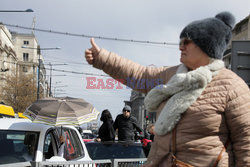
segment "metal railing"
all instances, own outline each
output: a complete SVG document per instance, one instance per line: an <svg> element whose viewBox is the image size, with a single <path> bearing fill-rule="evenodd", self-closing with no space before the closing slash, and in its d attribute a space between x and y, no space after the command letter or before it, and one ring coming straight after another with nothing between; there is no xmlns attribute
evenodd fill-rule
<svg viewBox="0 0 250 167"><path fill-rule="evenodd" d="M139 159L114 159L113 162L113 166L111 167L142 167L143 165L147 160L146 158L141 158Z"/></svg>
<svg viewBox="0 0 250 167"><path fill-rule="evenodd" d="M37 162L35 167L94 167L98 166L105 167L107 166L111 167L112 161L110 160L94 160L92 161L47 161Z"/></svg>
<svg viewBox="0 0 250 167"><path fill-rule="evenodd" d="M105 160L101 160L83 161L50 161L32 162L22 162L18 163L4 164L0 165L0 167L140 167L148 160L145 158L138 158L136 159L123 159Z"/></svg>

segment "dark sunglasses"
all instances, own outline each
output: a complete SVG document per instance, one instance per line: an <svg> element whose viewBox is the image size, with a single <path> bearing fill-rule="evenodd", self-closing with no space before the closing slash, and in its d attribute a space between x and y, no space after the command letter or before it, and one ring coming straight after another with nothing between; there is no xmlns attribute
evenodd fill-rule
<svg viewBox="0 0 250 167"><path fill-rule="evenodd" d="M179 43L179 47L182 47L187 45L193 41L191 40L186 38L182 38L184 39L181 39Z"/></svg>
<svg viewBox="0 0 250 167"><path fill-rule="evenodd" d="M123 110L123 112L131 112L128 110Z"/></svg>

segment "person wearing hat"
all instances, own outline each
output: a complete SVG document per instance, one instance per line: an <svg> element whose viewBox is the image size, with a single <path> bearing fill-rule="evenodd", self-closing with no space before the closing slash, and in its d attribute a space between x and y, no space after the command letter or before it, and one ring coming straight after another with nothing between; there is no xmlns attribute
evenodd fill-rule
<svg viewBox="0 0 250 167"><path fill-rule="evenodd" d="M229 12L222 12L213 17L192 22L185 27L180 34L180 41L179 48L181 52L180 59L181 64L176 66L156 68L145 67L117 55L104 49L100 49L98 45L91 39L92 48L85 50L85 57L88 63L105 72L116 79L124 79L124 84L126 84L126 78L135 78L138 82L142 79L159 79L163 81L163 85L156 85L152 90L145 86L145 89L133 88L143 93L147 94L144 101L147 111L152 112L157 112L157 119L155 123L155 135L145 167L165 166L182 166L209 167L214 166L225 167L242 166L246 167L250 165L250 93L249 88L245 82L233 72L225 68L222 60L223 54L231 38L231 32L235 22L234 16Z"/></svg>
<svg viewBox="0 0 250 167"><path fill-rule="evenodd" d="M123 113L118 115L115 120L114 124L113 125L115 132L118 128L118 139L119 141L134 142L135 138L135 135L134 130L139 131L137 132L142 133L142 131L138 124L137 119L133 116L131 114L131 107L127 105L125 105L122 111Z"/></svg>

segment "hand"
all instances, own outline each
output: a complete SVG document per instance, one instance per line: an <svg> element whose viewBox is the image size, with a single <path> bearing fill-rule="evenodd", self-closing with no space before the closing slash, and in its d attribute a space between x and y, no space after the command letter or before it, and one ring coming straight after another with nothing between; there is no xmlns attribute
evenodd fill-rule
<svg viewBox="0 0 250 167"><path fill-rule="evenodd" d="M100 138L96 138L95 141L97 142L101 142L101 139Z"/></svg>
<svg viewBox="0 0 250 167"><path fill-rule="evenodd" d="M95 59L96 59L100 51L100 49L96 43L95 43L93 38L90 39L90 40L92 47L86 50L85 51L85 56L86 60L89 64L93 64Z"/></svg>
<svg viewBox="0 0 250 167"><path fill-rule="evenodd" d="M65 141L65 140L63 136L60 136L60 142L62 145Z"/></svg>

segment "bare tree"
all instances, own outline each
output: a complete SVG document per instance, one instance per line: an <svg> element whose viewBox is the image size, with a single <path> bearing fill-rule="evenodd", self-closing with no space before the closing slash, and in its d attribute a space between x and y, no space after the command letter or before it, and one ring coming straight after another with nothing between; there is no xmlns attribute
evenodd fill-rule
<svg viewBox="0 0 250 167"><path fill-rule="evenodd" d="M32 76L33 75L23 75L19 77L13 76L9 76L5 78L5 83L2 89L2 93L1 91L0 93L6 104L11 106L13 107L15 112L19 112L23 113L28 106L35 101L36 101L36 93L37 89L36 87L36 83Z"/></svg>

